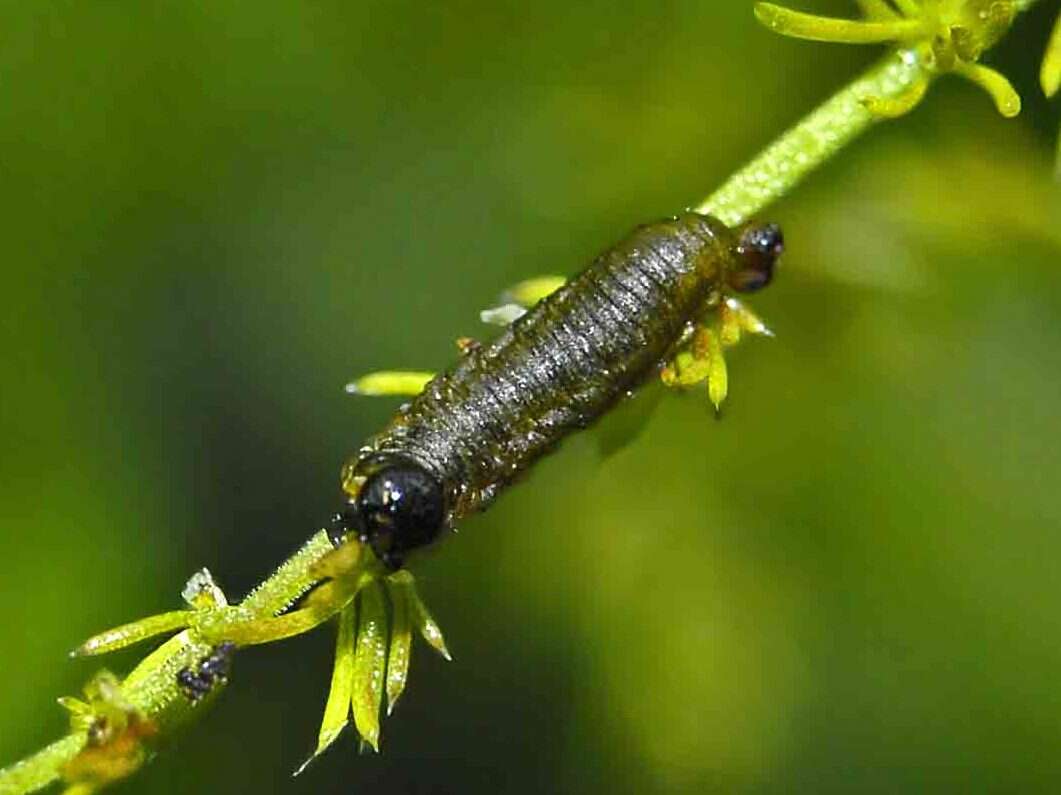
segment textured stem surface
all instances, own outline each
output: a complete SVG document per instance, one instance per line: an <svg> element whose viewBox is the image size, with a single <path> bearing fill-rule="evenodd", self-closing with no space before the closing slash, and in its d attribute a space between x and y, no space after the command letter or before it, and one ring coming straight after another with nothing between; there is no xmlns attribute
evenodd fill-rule
<svg viewBox="0 0 1061 795"><path fill-rule="evenodd" d="M930 73L914 49L905 49L891 53L795 125L728 180L696 208L698 212L713 215L732 227L749 219L773 201L787 193L807 175L883 117L870 111L866 102L899 101L919 83L930 79Z"/></svg>

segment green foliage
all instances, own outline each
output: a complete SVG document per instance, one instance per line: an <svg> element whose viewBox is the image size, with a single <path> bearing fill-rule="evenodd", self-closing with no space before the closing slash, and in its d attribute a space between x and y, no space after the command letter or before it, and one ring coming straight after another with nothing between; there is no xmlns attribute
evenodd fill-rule
<svg viewBox="0 0 1061 795"><path fill-rule="evenodd" d="M404 688L409 664L410 627L416 627L429 645L449 658L440 630L418 597L412 575L403 570L386 576L369 549L353 542L335 551L324 531L312 539L240 604L233 607L205 568L191 577L182 594L191 609L153 616L99 634L78 647L74 655L91 656L116 651L159 635L180 631L136 667L122 683L107 671L94 678L86 688L86 700L60 699L71 714L71 742L62 746L65 752L40 755L0 773L0 793L30 792L61 775L75 793L86 794L125 778L140 768L163 735L207 708L227 682L222 676L205 699L183 691L177 672L194 669L224 641L247 645L273 642L307 632L338 614L338 638L332 684L314 758L338 739L351 714L362 741L378 751L381 713L385 689L389 713ZM306 590L324 581L298 608L287 611Z"/></svg>
<svg viewBox="0 0 1061 795"><path fill-rule="evenodd" d="M1044 93L1049 97L1053 97L1061 88L1061 14L1054 26L1050 43L1048 45L1041 71L1041 82Z"/></svg>
<svg viewBox="0 0 1061 795"><path fill-rule="evenodd" d="M184 594L190 609L166 613L98 635L78 649L84 655L116 650L159 634L176 633L120 682L106 674L92 679L84 700L63 700L72 715L72 734L36 755L0 773L0 794L31 792L63 775L77 793L86 793L124 777L140 767L163 736L207 710L214 697L192 704L180 691L174 674L201 661L220 640L234 639L246 645L296 636L334 618L340 626L332 682L317 752L331 744L351 718L361 737L375 748L379 738L379 714L385 699L389 712L401 694L407 678L411 629L416 626L427 641L445 654L440 631L421 604L407 575L383 577L373 562L352 544L335 554L322 532L240 604L230 605L212 579L198 574ZM955 71L988 90L1006 115L1018 108L1008 82L975 61L1002 33L1019 4L994 4L1006 13L984 19L966 13L974 4L896 4L896 9L882 2L862 2L867 21L837 26L760 3L759 12L779 32L828 34L831 39L896 41L909 48L891 55L813 113L727 183L700 207L733 225L788 192L805 175L822 164L875 121L909 111L920 100L935 76ZM729 380L721 350L743 331L766 330L758 321L733 322L720 315L719 325L702 333L680 357L673 377L682 385L707 378L712 401L720 403ZM1050 93L1057 90L1060 35L1057 31L1043 66L1043 86ZM394 395L416 386L385 379L374 391ZM291 613L286 611L315 584L321 586ZM938 14L921 13L932 7Z"/></svg>
<svg viewBox="0 0 1061 795"><path fill-rule="evenodd" d="M352 716L358 734L367 745L378 752L380 739L380 714L385 702L387 715L391 714L406 685L409 666L412 629L414 625L426 641L444 657L450 659L438 627L418 597L412 575L405 570L362 585L355 602L345 607L340 614L332 681L317 747L311 760L324 752L340 735Z"/></svg>

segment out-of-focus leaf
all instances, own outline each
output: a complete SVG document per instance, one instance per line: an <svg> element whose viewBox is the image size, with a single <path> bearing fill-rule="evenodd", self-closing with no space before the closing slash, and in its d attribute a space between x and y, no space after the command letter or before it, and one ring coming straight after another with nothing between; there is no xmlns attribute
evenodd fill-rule
<svg viewBox="0 0 1061 795"><path fill-rule="evenodd" d="M435 373L420 371L380 371L364 375L346 385L345 391L350 394L369 396L414 396L419 394L430 380L434 377Z"/></svg>
<svg viewBox="0 0 1061 795"><path fill-rule="evenodd" d="M565 277L549 275L526 280L517 284L505 292L503 296L503 301L513 303L526 308L530 308L563 286L567 281Z"/></svg>
<svg viewBox="0 0 1061 795"><path fill-rule="evenodd" d="M480 321L488 325L501 326L507 326L524 315L527 311L525 307L515 303L507 303L480 312Z"/></svg>
<svg viewBox="0 0 1061 795"><path fill-rule="evenodd" d="M1048 97L1053 97L1061 87L1061 14L1059 14L1043 61L1040 77L1043 90Z"/></svg>

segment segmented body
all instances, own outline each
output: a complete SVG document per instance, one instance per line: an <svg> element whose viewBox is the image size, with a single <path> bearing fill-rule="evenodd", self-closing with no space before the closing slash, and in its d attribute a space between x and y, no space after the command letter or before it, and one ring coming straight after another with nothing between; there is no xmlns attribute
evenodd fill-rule
<svg viewBox="0 0 1061 795"><path fill-rule="evenodd" d="M598 257L586 270L510 325L497 340L468 352L454 368L439 375L348 463L343 479L348 483L379 457L404 459L428 471L442 485L447 519L452 522L486 507L504 487L568 435L591 424L658 371L660 365L703 311L718 288L734 249L734 233L714 218L689 213L673 219L637 228L626 240Z"/></svg>

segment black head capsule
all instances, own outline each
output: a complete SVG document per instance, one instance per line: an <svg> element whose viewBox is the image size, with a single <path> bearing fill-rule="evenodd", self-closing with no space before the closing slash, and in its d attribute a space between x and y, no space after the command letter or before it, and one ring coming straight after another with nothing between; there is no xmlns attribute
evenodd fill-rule
<svg viewBox="0 0 1061 795"><path fill-rule="evenodd" d="M346 509L333 519L332 530L333 539L348 532L371 546L377 557L393 570L400 568L407 553L434 541L445 527L445 502L441 483L426 470L404 459L388 457L368 462L364 472L366 478L355 498Z"/></svg>
<svg viewBox="0 0 1061 795"><path fill-rule="evenodd" d="M754 292L766 286L772 279L775 266L784 248L783 233L777 224L753 224L745 227L741 233L735 250L736 260L736 267L728 273L727 281L730 287L739 292Z"/></svg>

